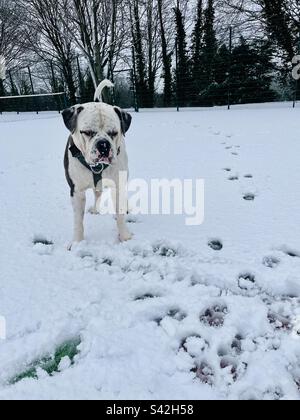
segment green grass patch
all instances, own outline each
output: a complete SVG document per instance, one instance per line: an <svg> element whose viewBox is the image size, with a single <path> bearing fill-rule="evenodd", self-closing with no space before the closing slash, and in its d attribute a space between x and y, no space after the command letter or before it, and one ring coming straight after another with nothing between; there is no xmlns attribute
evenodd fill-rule
<svg viewBox="0 0 300 420"><path fill-rule="evenodd" d="M53 376L54 374L59 372L59 366L61 362L65 357L69 357L72 366L74 363L75 356L79 354L78 346L81 344L80 338L75 338L77 339L70 340L64 343L56 349L54 355L44 357L32 363L26 370L15 377L10 381L10 384L15 384L25 379L38 379L38 375L37 373L38 369L44 370L49 376Z"/></svg>

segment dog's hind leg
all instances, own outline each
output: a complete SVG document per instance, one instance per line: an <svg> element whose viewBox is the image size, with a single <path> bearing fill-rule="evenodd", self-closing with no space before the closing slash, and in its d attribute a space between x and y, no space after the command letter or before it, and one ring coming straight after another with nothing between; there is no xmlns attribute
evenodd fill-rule
<svg viewBox="0 0 300 420"><path fill-rule="evenodd" d="M84 240L84 218L86 202L86 196L85 192L76 192L72 198L72 202L74 214L74 228L73 243L78 243Z"/></svg>
<svg viewBox="0 0 300 420"><path fill-rule="evenodd" d="M101 198L102 194L103 193L96 190L94 190L95 198L95 202L94 206L90 207L88 211L90 214L94 215L98 215L99 213L98 208L98 204Z"/></svg>

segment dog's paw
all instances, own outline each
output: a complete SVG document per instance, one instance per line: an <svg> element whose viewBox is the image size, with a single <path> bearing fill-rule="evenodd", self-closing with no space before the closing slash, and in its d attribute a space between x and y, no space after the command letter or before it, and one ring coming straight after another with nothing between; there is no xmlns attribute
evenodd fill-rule
<svg viewBox="0 0 300 420"><path fill-rule="evenodd" d="M125 242L130 241L133 237L133 235L128 231L124 232L123 232L119 234L119 238L120 242Z"/></svg>
<svg viewBox="0 0 300 420"><path fill-rule="evenodd" d="M83 241L73 241L75 242L71 242L67 247L67 251L71 251L70 252L74 250L74 248L75 248Z"/></svg>
<svg viewBox="0 0 300 420"><path fill-rule="evenodd" d="M88 213L92 215L99 215L100 213L97 209L97 208L93 206L94 207L90 207L88 210Z"/></svg>
<svg viewBox="0 0 300 420"><path fill-rule="evenodd" d="M69 250L67 251L71 251L79 245L85 240L84 236L79 235L79 236L74 238L73 240L69 245L67 249Z"/></svg>

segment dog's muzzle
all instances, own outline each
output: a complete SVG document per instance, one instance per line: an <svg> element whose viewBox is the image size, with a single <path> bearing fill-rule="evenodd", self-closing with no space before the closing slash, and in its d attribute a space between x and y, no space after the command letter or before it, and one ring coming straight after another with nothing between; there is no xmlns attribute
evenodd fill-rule
<svg viewBox="0 0 300 420"><path fill-rule="evenodd" d="M113 152L111 144L108 140L103 139L103 140L98 140L95 146L94 155L97 157L94 161L94 165L105 164L109 165L112 163L113 157Z"/></svg>

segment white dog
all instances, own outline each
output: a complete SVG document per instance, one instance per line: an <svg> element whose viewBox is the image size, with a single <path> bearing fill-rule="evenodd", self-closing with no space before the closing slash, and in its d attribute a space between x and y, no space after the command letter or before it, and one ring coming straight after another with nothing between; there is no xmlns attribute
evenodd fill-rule
<svg viewBox="0 0 300 420"><path fill-rule="evenodd" d="M114 199L119 237L122 242L130 240L132 236L126 227L125 212L121 207L120 199L122 195L119 172L128 172L128 158L124 138L130 127L132 119L131 115L119 108L102 103L102 92L104 88L113 86L110 81L106 80L99 85L94 97L100 103L89 103L72 107L62 112L64 123L71 134L67 144L64 161L66 177L71 190L72 203L74 212L74 230L73 243L78 243L84 240L84 218L86 202L86 192L89 188L95 191L95 206L89 211L97 214L97 204L100 200L104 185L108 184L113 188L112 195Z"/></svg>

